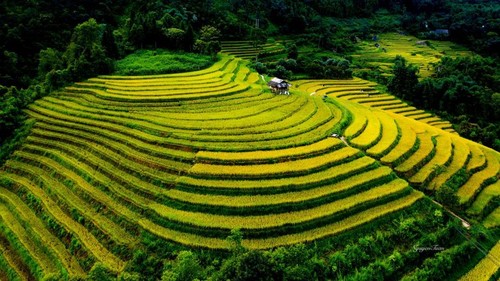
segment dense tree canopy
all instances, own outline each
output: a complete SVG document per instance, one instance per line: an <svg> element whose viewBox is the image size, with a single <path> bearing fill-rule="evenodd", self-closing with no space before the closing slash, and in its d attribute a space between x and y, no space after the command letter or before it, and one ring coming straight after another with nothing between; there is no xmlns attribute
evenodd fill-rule
<svg viewBox="0 0 500 281"><path fill-rule="evenodd" d="M500 149L499 129L500 117L500 97L498 93L500 89L500 85L496 78L499 74L494 59L479 57L461 57L454 59L445 56L435 67L436 72L434 77L426 78L419 82L416 75L418 69L415 65L408 64L404 58L397 56L393 70L394 76L389 80L388 90L405 100L409 101L416 107L433 111L453 121L457 126L458 132L464 136L483 143L498 150Z"/></svg>
<svg viewBox="0 0 500 281"><path fill-rule="evenodd" d="M0 59L0 84L6 86L13 85L27 87L36 74L39 52L51 48L61 52L65 50L72 35L73 27L91 18L105 25L104 42L109 56L115 57L118 53L122 56L133 51L137 48L156 47L190 50L202 27L209 25L221 31L222 38L248 38L263 33L267 35L309 33L321 48L334 49L340 52L350 50L345 39L354 34L366 34L371 31L363 27L352 33L343 33L339 25L339 18L358 17L370 17L378 9L388 9L396 15L400 15L403 21L403 27L414 33L425 33L431 30L440 28L449 29L450 39L466 44L479 51L493 55L498 55L500 40L500 26L497 20L500 13L500 5L494 1L477 1L471 2L442 0L438 1L418 0L352 0L346 1L332 0L310 1L281 0L267 1L218 0L162 1L99 0L89 1L16 1L6 0L0 8ZM372 26L380 29L388 25L388 20L381 24L374 22Z"/></svg>

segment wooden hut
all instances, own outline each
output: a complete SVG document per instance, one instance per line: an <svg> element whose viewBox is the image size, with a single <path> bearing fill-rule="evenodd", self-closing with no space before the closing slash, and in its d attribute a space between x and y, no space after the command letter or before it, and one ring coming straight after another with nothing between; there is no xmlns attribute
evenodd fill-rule
<svg viewBox="0 0 500 281"><path fill-rule="evenodd" d="M272 79L267 83L269 87L273 93L281 94L285 94L288 95L289 93L289 87L292 85L285 80L275 77Z"/></svg>

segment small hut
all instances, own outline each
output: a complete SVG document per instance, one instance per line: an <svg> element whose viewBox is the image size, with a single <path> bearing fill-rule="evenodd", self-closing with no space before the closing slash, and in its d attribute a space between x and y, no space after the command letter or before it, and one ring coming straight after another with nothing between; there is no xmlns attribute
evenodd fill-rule
<svg viewBox="0 0 500 281"><path fill-rule="evenodd" d="M267 83L269 87L273 93L281 94L285 94L288 95L289 93L289 87L292 85L285 80L275 77L272 79Z"/></svg>

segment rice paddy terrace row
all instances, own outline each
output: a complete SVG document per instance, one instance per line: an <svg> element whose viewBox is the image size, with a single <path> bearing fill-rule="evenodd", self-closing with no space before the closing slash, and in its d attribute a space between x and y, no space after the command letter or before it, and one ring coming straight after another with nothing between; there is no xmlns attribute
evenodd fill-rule
<svg viewBox="0 0 500 281"><path fill-rule="evenodd" d="M328 95L326 96L337 98L354 102L365 107L370 107L374 109L378 109L416 120L420 122L426 123L435 127L451 133L456 133L450 122L443 120L432 114L411 106L390 94L380 92L374 88L377 84L363 79L355 78L350 80L299 80L294 83L299 89L312 95L321 96Z"/></svg>
<svg viewBox="0 0 500 281"><path fill-rule="evenodd" d="M498 188L499 158L498 153L427 124L406 117L342 98L323 99L309 93L310 87L319 87L318 91L329 91L342 86L323 81L301 81L290 96L270 94L256 73L250 71L243 60L225 56L211 68L194 72L152 76L104 76L76 84L56 94L37 101L26 112L37 121L27 140L0 172L0 270L20 279L39 278L54 273L76 276L84 275L96 260L117 272L123 269L142 232L192 247L227 248L226 238L232 229L240 228L244 236L243 245L248 248L261 249L310 241L344 232L408 208L423 198L423 194L411 188L409 183L424 188L438 188L463 168L472 173L457 192L464 202L480 213ZM340 133L346 141L328 136L333 133ZM364 84L362 80L352 80L345 83ZM480 214L488 219L496 210L491 214Z"/></svg>
<svg viewBox="0 0 500 281"><path fill-rule="evenodd" d="M344 107L352 113L353 119L350 126L343 132L338 132L346 138L351 146L358 148L364 151L370 156L380 160L383 164L391 166L401 176L406 179L413 185L428 189L438 189L460 171L465 171L467 180L463 182L457 192L462 204L472 205L471 213L478 214L491 198L498 195L499 156L498 152L459 137L446 123L426 113L420 113L388 95L379 93L371 88L369 82L356 78L348 81L338 80L308 80L298 81L294 84L303 91L341 100ZM395 109L393 102L409 110ZM484 187L484 193L475 201L476 197ZM379 101L387 99L387 103Z"/></svg>
<svg viewBox="0 0 500 281"><path fill-rule="evenodd" d="M222 41L221 44L222 52L231 55L241 58L250 60L254 60L258 56L260 56L259 60L264 61L273 61L283 57L285 52L285 48L283 44L283 41L271 42L256 45L251 41Z"/></svg>
<svg viewBox="0 0 500 281"><path fill-rule="evenodd" d="M456 57L461 56L470 56L473 54L462 46L447 41L427 40L424 41L412 36L395 33L387 33L378 35L376 40L363 41L358 44L359 50L352 54L353 61L368 68L378 68L386 75L391 75L394 58L398 55L403 56L409 63L416 64L419 68L419 76L422 78L429 77L434 71L434 65L444 56Z"/></svg>

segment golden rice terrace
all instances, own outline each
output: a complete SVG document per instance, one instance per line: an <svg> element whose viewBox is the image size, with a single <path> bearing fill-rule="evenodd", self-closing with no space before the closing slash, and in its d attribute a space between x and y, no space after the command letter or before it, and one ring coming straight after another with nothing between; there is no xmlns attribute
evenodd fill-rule
<svg viewBox="0 0 500 281"><path fill-rule="evenodd" d="M68 276L82 276L93 262L99 262L120 273L128 262L118 249L132 249L137 246L139 233L146 232L169 241L193 247L224 249L230 247L226 239L232 229L242 229L244 248L263 249L315 240L347 232L408 208L425 197L422 191L438 189L458 173L465 171L468 176L457 192L462 204L482 219L487 227L496 227L500 224L498 208L483 216L482 211L490 199L499 194L500 153L462 138L455 133L448 122L409 106L393 96L376 91L371 83L360 79L344 80L310 80L292 81L291 95L272 95L261 77L247 67L245 61L225 55L221 60L208 69L187 73L150 76L103 76L79 83L56 94L37 101L26 112L36 123L28 139L0 171L0 267L23 280L33 276L37 278L64 271Z"/></svg>

